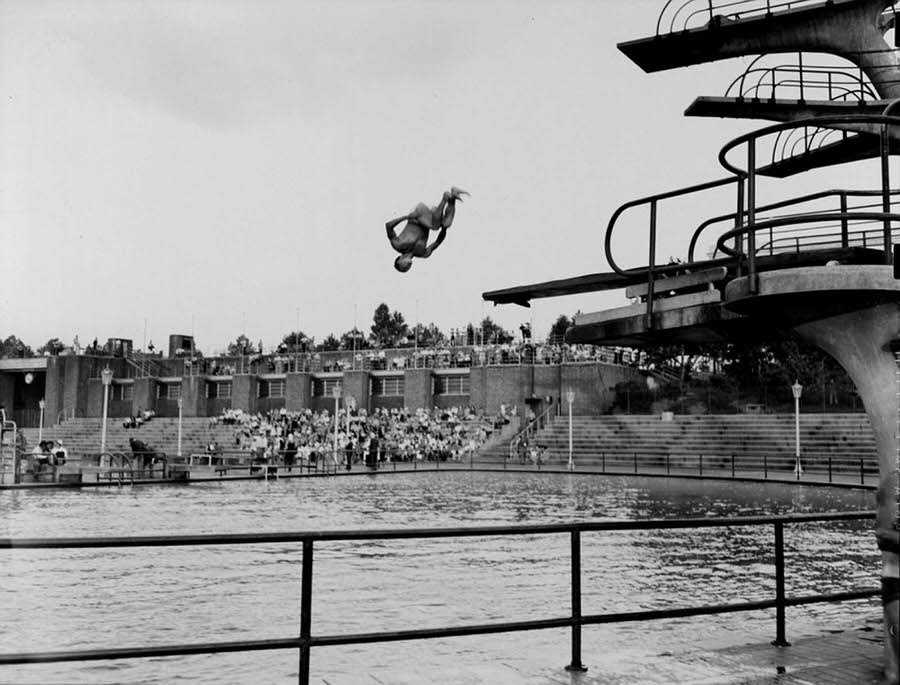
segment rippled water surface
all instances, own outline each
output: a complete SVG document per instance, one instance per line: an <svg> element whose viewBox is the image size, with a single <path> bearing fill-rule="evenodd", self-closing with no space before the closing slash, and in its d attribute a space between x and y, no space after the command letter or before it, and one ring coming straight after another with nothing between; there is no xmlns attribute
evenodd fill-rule
<svg viewBox="0 0 900 685"><path fill-rule="evenodd" d="M872 509L875 496L866 492L794 486L570 475L445 472L125 488L43 491L0 491L0 537L21 537L264 532L337 529L461 526L743 515ZM299 632L300 544L95 550L0 550L0 649L2 653L291 637ZM333 634L558 617L569 612L569 556L567 535L329 543L316 544L313 634ZM583 610L584 614L769 599L774 595L772 528L741 528L587 533L583 535ZM541 673L569 662L569 631L553 630L505 635L312 649L313 682L471 682L472 664L504 662L518 673ZM0 668L0 682L191 683L296 683L297 651L270 652ZM797 594L876 586L879 568L870 522L793 524L785 530L788 594ZM584 628L584 661L595 668L610 659L635 659L694 641L714 641L731 636L774 638L774 612L759 612ZM871 601L788 609L788 638L877 620L878 607Z"/></svg>

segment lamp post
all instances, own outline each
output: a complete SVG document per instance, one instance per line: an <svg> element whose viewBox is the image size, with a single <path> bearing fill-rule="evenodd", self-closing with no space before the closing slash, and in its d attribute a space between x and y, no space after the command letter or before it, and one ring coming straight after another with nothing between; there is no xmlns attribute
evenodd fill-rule
<svg viewBox="0 0 900 685"><path fill-rule="evenodd" d="M45 400L42 398L39 402L39 408L40 412L39 419L39 435L38 442L42 442L42 434L44 418Z"/></svg>
<svg viewBox="0 0 900 685"><path fill-rule="evenodd" d="M575 397L575 392L571 389L566 392L566 397L568 404L568 436L569 440L568 449L568 470L574 470L573 449L573 430L572 407Z"/></svg>
<svg viewBox="0 0 900 685"><path fill-rule="evenodd" d="M333 462L336 467L338 463L337 450L338 452L338 439L339 417L339 405L341 394L341 389L340 385L335 385L333 389L333 395L335 399L334 426L333 451Z"/></svg>
<svg viewBox="0 0 900 685"><path fill-rule="evenodd" d="M177 400L178 412L178 429L177 452L177 456L180 457L182 456L182 427L183 405L183 398L179 396Z"/></svg>
<svg viewBox="0 0 900 685"><path fill-rule="evenodd" d="M101 437L101 447L100 449L101 455L106 452L107 420L108 412L108 402L109 390L113 377L113 373L108 364L101 371L101 379L104 390L103 401L103 405Z"/></svg>
<svg viewBox="0 0 900 685"><path fill-rule="evenodd" d="M795 465L794 472L797 478L803 473L800 460L800 431L799 404L803 387L797 380L791 387L795 403Z"/></svg>

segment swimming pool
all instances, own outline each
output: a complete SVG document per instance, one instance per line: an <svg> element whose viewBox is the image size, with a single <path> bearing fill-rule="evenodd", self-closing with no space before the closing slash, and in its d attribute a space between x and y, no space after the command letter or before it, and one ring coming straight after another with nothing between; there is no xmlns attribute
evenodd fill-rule
<svg viewBox="0 0 900 685"><path fill-rule="evenodd" d="M0 537L273 532L277 531L514 524L795 513L871 509L872 493L800 486L558 474L424 473L106 489L0 492ZM0 591L0 644L3 652L73 649L284 637L298 633L300 545L278 545L100 550L24 550L0 552L4 578ZM361 632L538 618L563 614L569 607L568 540L563 536L362 542L317 545L313 621L315 633ZM747 528L604 532L583 536L583 612L592 613L745 601L773 596L772 529ZM504 662L512 673L538 673L567 664L569 631L551 630L532 633L315 649L312 655L313 682L345 682L459 682L474 664ZM0 668L0 681L165 682L296 682L297 652L289 651ZM868 523L813 523L789 527L786 543L789 594L875 586L880 566ZM674 646L738 635L767 640L774 637L773 611L584 628L584 656L592 671L616 660L656 655ZM878 620L879 608L870 601L789 609L788 638Z"/></svg>

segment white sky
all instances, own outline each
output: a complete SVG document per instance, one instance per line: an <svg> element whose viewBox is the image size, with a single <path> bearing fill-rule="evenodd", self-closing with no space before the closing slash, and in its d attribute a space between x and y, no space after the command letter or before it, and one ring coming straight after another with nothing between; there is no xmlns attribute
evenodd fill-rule
<svg viewBox="0 0 900 685"><path fill-rule="evenodd" d="M358 326L367 333L378 303L446 331L488 315L511 330L531 319L542 336L558 315L625 304L623 292L537 301L531 310L482 304L480 294L487 290L607 270L602 232L617 206L636 197L724 176L715 158L723 142L758 125L752 122L688 119L681 115L696 95L721 95L750 59L647 75L618 52L616 43L652 35L662 0L422 1L355 0L322 2L281 0L101 1L0 1L0 336L17 335L34 348L57 336L66 343L126 336L142 346L146 321L149 338L163 348L170 333L194 333L200 350L219 350L242 332L271 346L297 325L318 339ZM421 201L434 205L452 184L470 191L442 248L404 274L396 273L383 225ZM669 222L658 253L682 256L694 224ZM621 233L622 266L646 264L645 233ZM733 211L731 199L702 210L704 214ZM787 193L762 186L761 203ZM835 185L854 186L856 171L846 172Z"/></svg>

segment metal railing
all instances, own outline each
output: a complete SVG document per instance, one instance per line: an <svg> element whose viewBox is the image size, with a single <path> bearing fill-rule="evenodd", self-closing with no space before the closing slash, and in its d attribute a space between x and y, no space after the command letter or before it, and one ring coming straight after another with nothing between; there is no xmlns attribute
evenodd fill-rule
<svg viewBox="0 0 900 685"><path fill-rule="evenodd" d="M582 630L585 626L776 609L774 645L787 646L786 607L871 598L881 594L876 588L796 596L787 596L784 539L785 526L814 522L874 520L875 512L844 512L836 513L724 518L657 520L483 527L228 534L224 535L179 535L97 538L0 538L0 549L77 549L169 547L300 543L302 549L299 634L281 638L64 651L50 651L0 654L0 666L42 663L76 662L290 649L299 651L298 682L304 685L310 682L311 649L315 647L378 643L566 628L571 631L571 660L566 670L585 671L582 659ZM312 624L314 547L336 542L518 536L568 535L570 544L570 609L567 614L532 620L514 620L436 628L315 635ZM774 534L775 595L771 599L722 604L595 614L582 613L582 533L736 527L737 526L772 526Z"/></svg>
<svg viewBox="0 0 900 685"><path fill-rule="evenodd" d="M866 78L861 66L851 65L831 65L827 66L804 64L803 53L798 53L797 64L778 64L771 66L757 66L772 55L762 55L754 59L740 76L735 79L726 90L726 97L749 98L763 100L785 99L789 96L804 102L811 93L822 94L821 101L852 101L860 103L879 99L879 95Z"/></svg>
<svg viewBox="0 0 900 685"><path fill-rule="evenodd" d="M657 280L660 276L705 269L716 266L730 266L737 277L746 271L750 282L750 295L757 294L757 259L756 232L788 226L833 222L839 231L841 245L849 245L847 228L851 222L879 222L882 226L879 244L866 246L883 252L882 263L892 264L892 241L896 232L893 227L900 219L900 215L892 213L892 197L898 191L891 188L888 163L892 127L900 125L900 117L884 115L848 115L815 118L773 125L735 138L721 148L718 158L720 163L732 176L640 198L624 203L610 216L604 239L604 254L613 271L634 283L647 282L648 288L645 298L647 323L651 326ZM826 129L849 125L869 129L880 139L879 154L881 161L881 188L877 191L825 191L819 197L837 194L842 203L839 211L809 212L759 220L759 212L809 201L817 195L811 195L765 206L757 206L756 185L761 171L758 164L757 147L758 140L769 135L777 138L785 132L810 126ZM689 261L658 265L657 244L658 207L662 202L734 184L736 188L736 212L703 222L692 237L688 255ZM621 214L638 207L647 207L649 211L648 236L648 258L646 266L627 270L618 264L613 255L612 239ZM735 227L720 236L715 246L728 257L695 261L694 250L699 233L713 222L731 219ZM881 198L881 211L850 211L846 202L851 193L855 196L872 196ZM728 160L729 153L742 146L746 148L746 164L743 169ZM724 245L728 241L734 241L731 246Z"/></svg>
<svg viewBox="0 0 900 685"><path fill-rule="evenodd" d="M820 4L823 0L730 0L713 2L713 0L677 0L680 4L675 4L676 0L668 0L659 15L656 27L656 36L692 29L717 25L730 21L767 16L778 11L800 7L806 5Z"/></svg>

